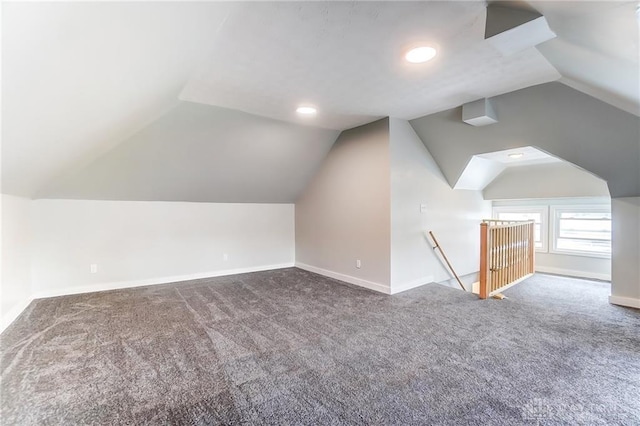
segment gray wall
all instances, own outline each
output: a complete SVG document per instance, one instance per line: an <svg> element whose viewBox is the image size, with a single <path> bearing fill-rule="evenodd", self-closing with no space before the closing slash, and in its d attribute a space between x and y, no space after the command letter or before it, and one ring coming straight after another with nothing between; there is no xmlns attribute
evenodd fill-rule
<svg viewBox="0 0 640 426"><path fill-rule="evenodd" d="M481 191L454 190L449 186L434 160L406 120L390 118L391 186L391 277L392 293L430 282L446 281L453 276L432 248L432 242L427 236L427 231L433 231L459 275L478 272L479 266L479 245L480 221L491 216L491 202L483 200ZM426 208L421 211L422 203Z"/></svg>
<svg viewBox="0 0 640 426"><path fill-rule="evenodd" d="M526 146L534 146L577 165L601 177L606 180L612 197L636 196L640 194L640 118L598 100L559 83L549 83L520 90L492 98L499 122L485 127L474 127L461 122L461 108L452 109L411 121L412 125L435 159L452 187L473 155Z"/></svg>
<svg viewBox="0 0 640 426"><path fill-rule="evenodd" d="M342 279L350 280L388 293L390 285L390 199L389 120L384 119L369 124L342 132L315 176L296 202L295 220L296 226L296 263L303 267L310 266L323 273L340 274ZM361 269L356 268L356 259L361 259Z"/></svg>
<svg viewBox="0 0 640 426"><path fill-rule="evenodd" d="M605 181L585 171L566 162L508 168L487 186L483 191L484 198L490 200L527 199L582 197L609 197L608 187Z"/></svg>
<svg viewBox="0 0 640 426"><path fill-rule="evenodd" d="M292 203L317 169L338 136L338 131L286 123L228 109L183 102L164 116L88 165L59 179L38 194L37 198L149 201L188 201L230 203Z"/></svg>
<svg viewBox="0 0 640 426"><path fill-rule="evenodd" d="M461 122L461 107L410 121L412 125L437 162L450 184L455 183L471 157L476 154L526 146L534 146L553 154L597 175L606 180L612 198L627 197L638 197L640 191L640 118L558 83L547 83L492 98L500 123L483 127L474 127ZM638 233L629 232L636 228L628 213L622 214L615 211L629 211L628 203L612 201L613 219L612 241L615 246L629 248L625 255L620 250L614 251L612 258L612 294L636 294L629 286L638 286ZM625 227L615 221L630 223L630 227Z"/></svg>

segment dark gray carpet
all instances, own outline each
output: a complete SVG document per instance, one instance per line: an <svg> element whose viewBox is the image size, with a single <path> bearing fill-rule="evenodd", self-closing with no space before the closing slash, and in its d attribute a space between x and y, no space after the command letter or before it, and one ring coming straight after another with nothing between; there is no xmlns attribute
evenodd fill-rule
<svg viewBox="0 0 640 426"><path fill-rule="evenodd" d="M37 300L1 335L1 424L283 424L363 424L386 425L435 424L460 425L574 424L640 425L640 311L607 304L608 284L538 275L506 292L510 299L481 301L471 294L434 284L389 297L293 268L281 270L175 284Z"/></svg>

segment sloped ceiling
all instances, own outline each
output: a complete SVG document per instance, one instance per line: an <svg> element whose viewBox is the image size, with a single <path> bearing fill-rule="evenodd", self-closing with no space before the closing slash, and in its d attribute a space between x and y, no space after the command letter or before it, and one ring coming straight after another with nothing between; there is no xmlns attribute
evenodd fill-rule
<svg viewBox="0 0 640 426"><path fill-rule="evenodd" d="M508 168L502 173L483 190L483 196L486 200L517 199L564 198L585 197L609 197L610 195L605 181L567 162L560 161L558 162ZM527 185L522 184L527 181Z"/></svg>
<svg viewBox="0 0 640 426"><path fill-rule="evenodd" d="M539 46L539 50L562 75L560 82L636 115L640 115L640 16L636 11L639 6L638 1L578 2L542 2L529 2L536 9L546 17L558 37Z"/></svg>
<svg viewBox="0 0 640 426"><path fill-rule="evenodd" d="M338 131L287 123L222 108L189 103L182 103L162 117L92 163L46 188L38 197L43 198L172 201L210 201L223 202L292 203L312 176L337 138Z"/></svg>
<svg viewBox="0 0 640 426"><path fill-rule="evenodd" d="M518 7L536 8L545 15L559 38L507 57L494 50L483 40L486 2L2 2L2 192L30 197L164 199L215 201L229 200L225 191L238 184L238 193L246 196L241 201L289 200L296 191L287 180L302 169L314 170L320 160L317 151L278 163L282 195L266 189L263 196L244 189L240 178L237 181L207 180L208 186L228 185L206 191L174 190L159 193L150 178L168 182L186 163L205 168L218 163L205 163L197 154L204 142L185 140L193 135L185 125L184 134L173 133L172 154L185 163L174 168L169 164L158 172L132 172L127 191L115 171L137 169L132 159L164 157L152 150L170 143L155 133L155 142L140 142L142 136L168 121L192 114L199 119L201 110L189 103L217 107L205 113L220 126L224 124L216 118L230 113L221 107L249 113L241 120L258 143L296 150L303 137L311 145L323 145L334 139L334 132L391 115L405 120L448 109L479 98L495 96L556 79L633 113L639 104L637 22L631 3L605 2L509 2ZM209 127L214 144L222 140L230 142L213 156L229 167L238 160L238 171L247 167L242 158L246 153L226 137L246 137L245 133L226 133L228 129ZM418 66L410 66L401 59L405 50L416 43L434 43L440 50L434 61ZM293 111L299 103L314 103L320 109L316 117L299 118ZM282 131L277 142L259 130L277 126L256 116L279 120ZM206 169L195 182L195 172L182 182L204 189L204 181L213 177ZM149 150L146 157L136 148L143 145ZM147 163L136 166L147 171Z"/></svg>
<svg viewBox="0 0 640 426"><path fill-rule="evenodd" d="M611 197L640 196L640 118L559 83L555 82L528 88L493 98L493 105L499 119L498 123L483 127L470 126L461 121L462 108L455 108L411 121L413 127L432 154L452 187L459 179L468 162L474 155L514 148L533 146L576 165L607 181Z"/></svg>
<svg viewBox="0 0 640 426"><path fill-rule="evenodd" d="M537 165L562 162L563 161L535 148L528 146L511 149L475 155L471 158L455 184L454 189L482 190L491 182L508 169L517 168L533 165ZM511 158L515 154L522 156L517 158Z"/></svg>
<svg viewBox="0 0 640 426"><path fill-rule="evenodd" d="M61 3L2 2L2 192L17 195L32 196L45 185L65 171L92 160L154 120L177 104L180 90L208 50L207 40L212 40L234 5L226 4L191 3L188 8L178 3L108 3L90 2Z"/></svg>

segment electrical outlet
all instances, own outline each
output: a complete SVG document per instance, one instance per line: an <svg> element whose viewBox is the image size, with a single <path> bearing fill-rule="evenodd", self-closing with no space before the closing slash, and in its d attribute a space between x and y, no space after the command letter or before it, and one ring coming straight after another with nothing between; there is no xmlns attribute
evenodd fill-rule
<svg viewBox="0 0 640 426"><path fill-rule="evenodd" d="M420 204L420 212L422 213L426 213L427 209L427 205L425 204Z"/></svg>
<svg viewBox="0 0 640 426"><path fill-rule="evenodd" d="M90 267L90 271L93 275L94 274L98 272L98 265L96 264L91 264Z"/></svg>
<svg viewBox="0 0 640 426"><path fill-rule="evenodd" d="M361 267L361 261L362 260L358 259L356 261L356 268L360 269Z"/></svg>
<svg viewBox="0 0 640 426"><path fill-rule="evenodd" d="M225 253L223 255L223 261L226 261L224 262L228 261L228 255L229 254Z"/></svg>

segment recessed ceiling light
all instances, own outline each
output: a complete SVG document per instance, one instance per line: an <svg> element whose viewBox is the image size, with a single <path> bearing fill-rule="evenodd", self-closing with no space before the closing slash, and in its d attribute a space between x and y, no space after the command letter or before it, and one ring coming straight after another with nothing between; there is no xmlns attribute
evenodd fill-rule
<svg viewBox="0 0 640 426"><path fill-rule="evenodd" d="M309 106L299 106L296 110L296 112L302 115L314 115L317 113L317 109L315 107Z"/></svg>
<svg viewBox="0 0 640 426"><path fill-rule="evenodd" d="M509 158L516 159L523 157L525 155L522 153L513 153L508 155Z"/></svg>
<svg viewBox="0 0 640 426"><path fill-rule="evenodd" d="M410 50L405 54L405 58L408 62L413 63L423 63L429 61L435 57L437 52L435 48L426 46L420 46L422 47L417 47Z"/></svg>

